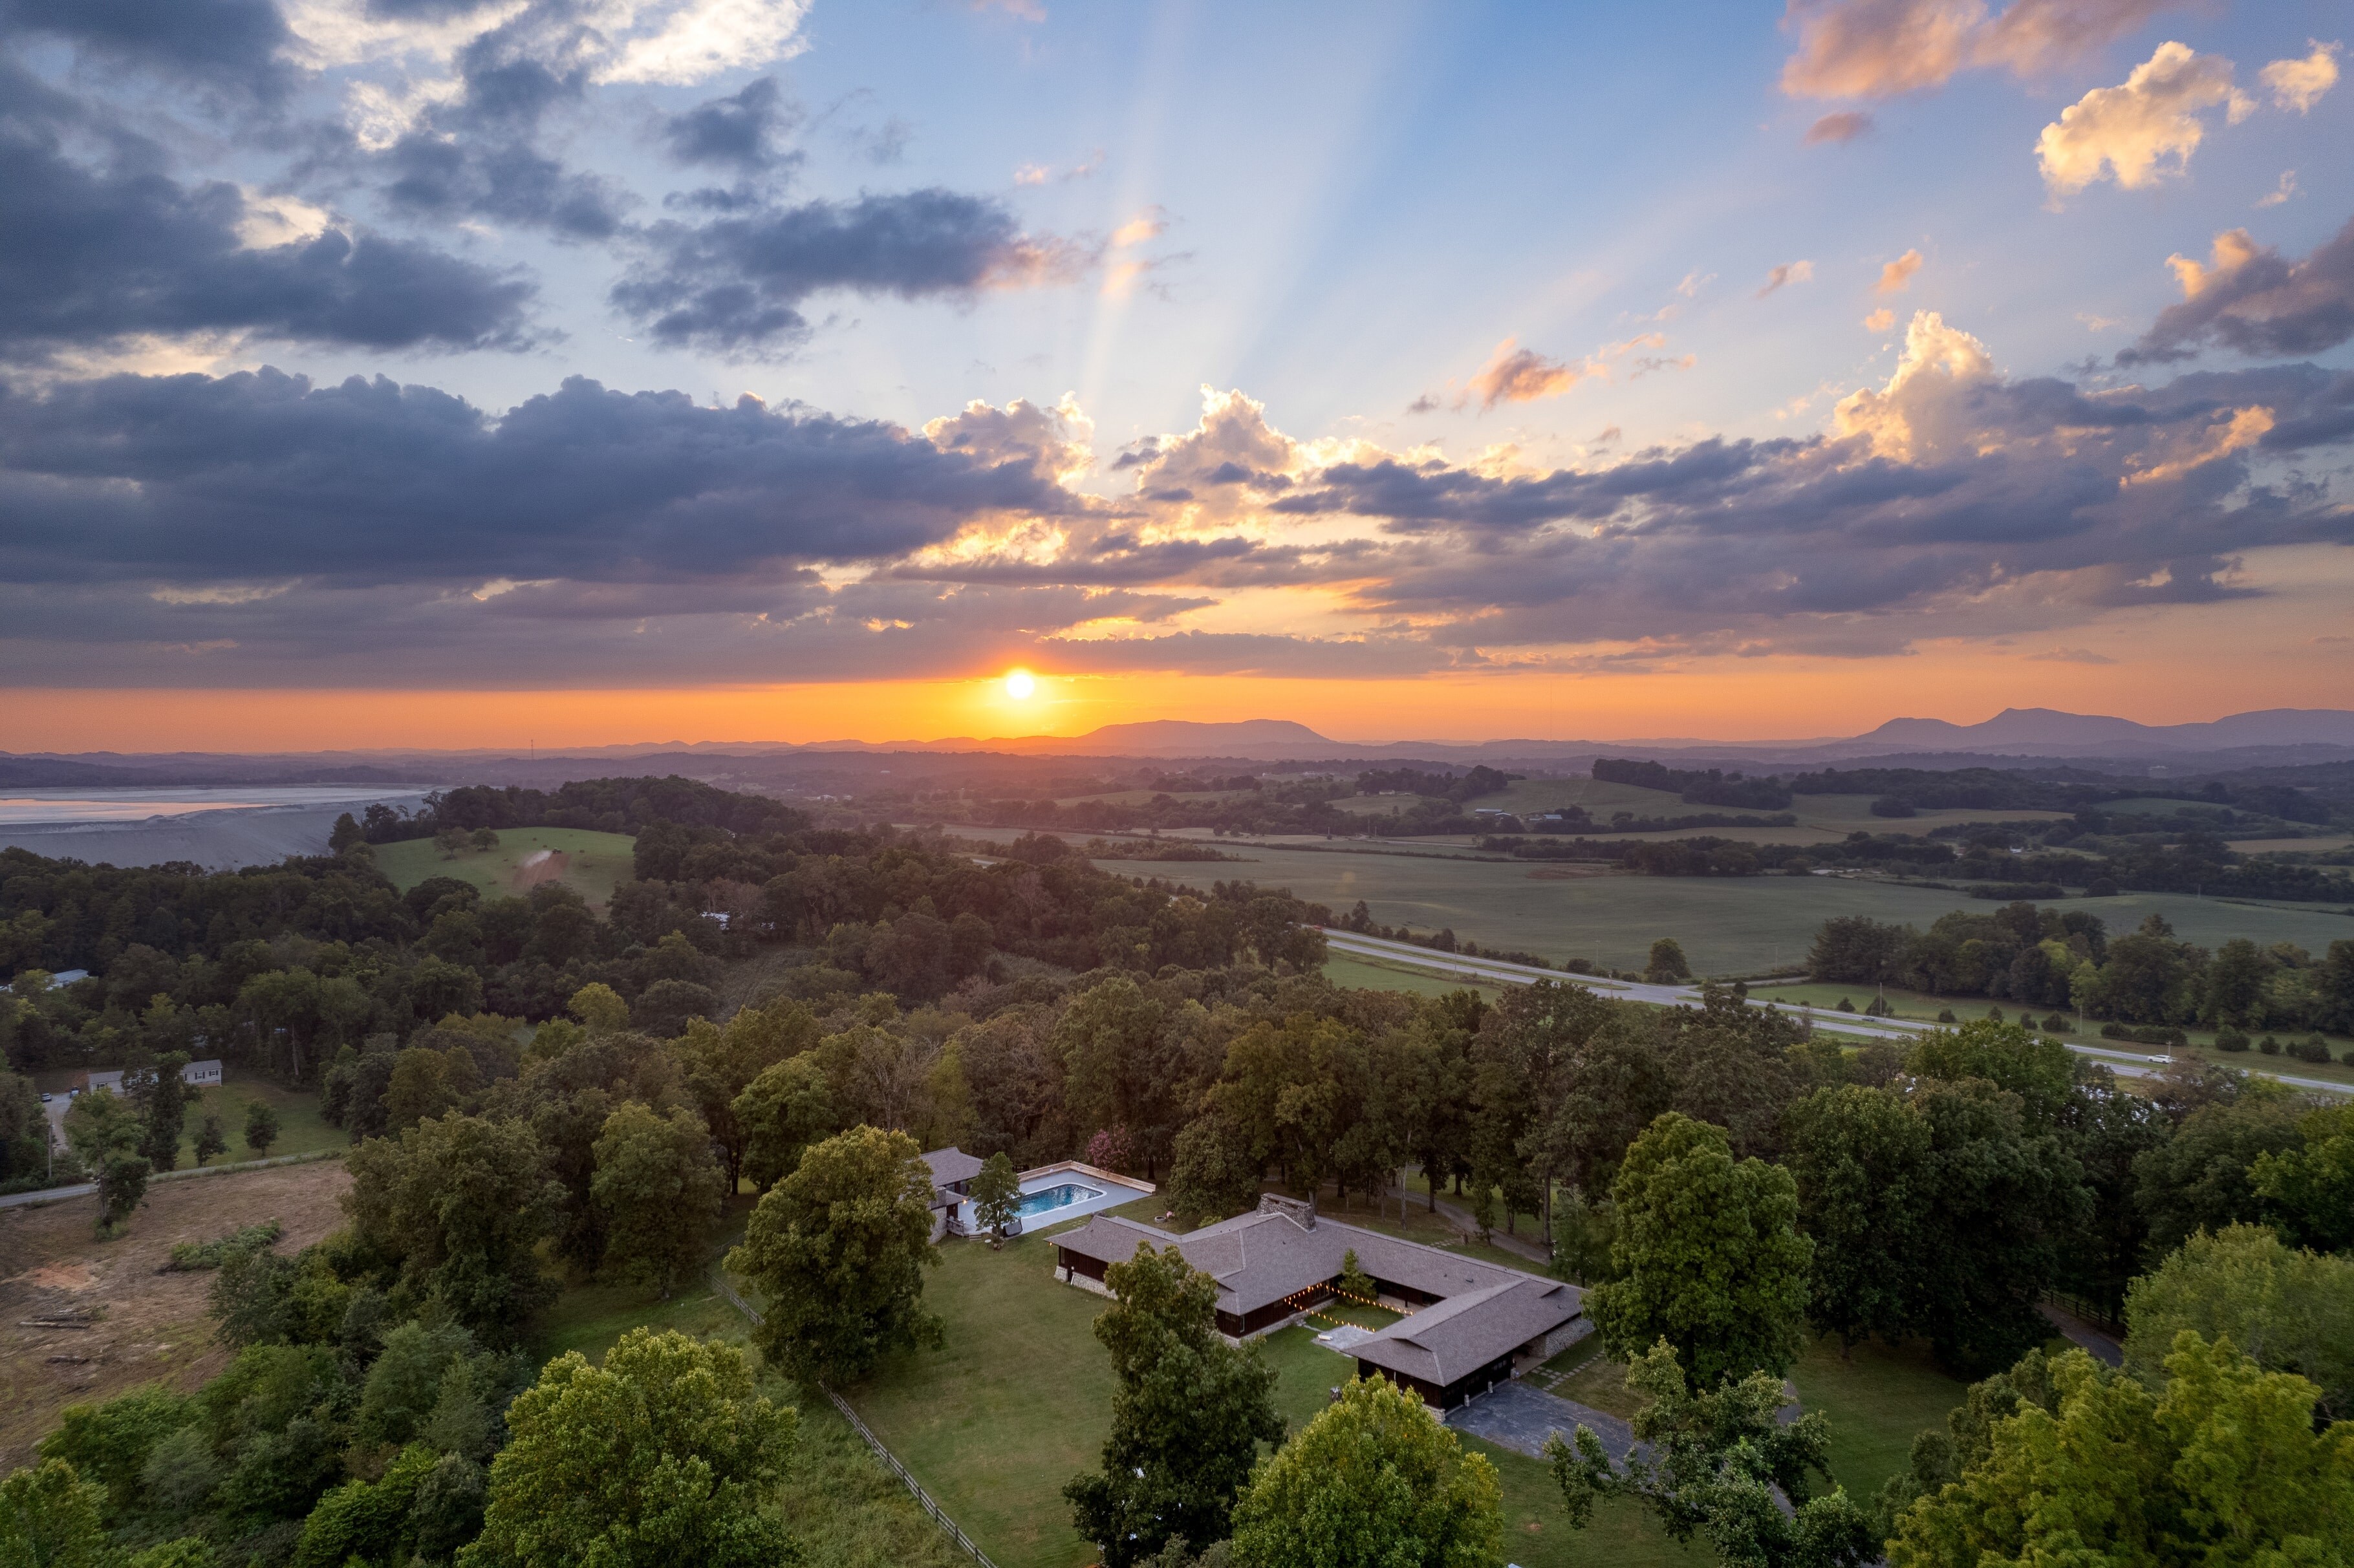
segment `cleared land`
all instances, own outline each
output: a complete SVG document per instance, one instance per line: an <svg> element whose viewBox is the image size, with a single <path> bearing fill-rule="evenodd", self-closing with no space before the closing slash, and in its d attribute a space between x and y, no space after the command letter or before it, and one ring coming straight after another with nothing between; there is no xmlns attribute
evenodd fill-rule
<svg viewBox="0 0 2354 1568"><path fill-rule="evenodd" d="M1051 1242L1029 1235L993 1254L977 1242L946 1245L941 1266L927 1274L926 1302L947 1321L947 1349L896 1357L848 1396L872 1427L1002 1568L1080 1568L1096 1555L1073 1530L1060 1488L1073 1476L1096 1467L1108 1426L1113 1382L1107 1355L1090 1332L1104 1298L1060 1283L1051 1273ZM1630 1508L1606 1509L1583 1536L1567 1529L1551 1477L1542 1464L1472 1440L1468 1444L1497 1463L1502 1480L1511 1559L1529 1568L1702 1562L1705 1553L1681 1552ZM1266 1354L1278 1372L1277 1407L1295 1431L1328 1402L1331 1389L1353 1372L1353 1361L1316 1346L1309 1330L1296 1327L1267 1338Z"/></svg>
<svg viewBox="0 0 2354 1568"><path fill-rule="evenodd" d="M1327 959L1322 972L1336 985L1352 988L1402 991L1418 995L1438 996L1460 990L1472 990L1492 1001L1499 992L1496 987L1468 981L1450 980L1441 977L1336 954ZM1434 961L1443 961L1446 955L1433 954Z"/></svg>
<svg viewBox="0 0 2354 1568"><path fill-rule="evenodd" d="M227 1365L227 1353L214 1343L205 1308L211 1273L158 1273L175 1243L197 1243L275 1218L285 1226L278 1249L290 1254L343 1224L338 1200L350 1183L341 1161L319 1162L156 1183L120 1239L101 1242L92 1235L98 1203L94 1196L0 1211L0 1473L29 1463L33 1446L69 1404L104 1399L151 1380L191 1391ZM27 1328L27 1320L95 1319L88 1329Z"/></svg>
<svg viewBox="0 0 2354 1568"><path fill-rule="evenodd" d="M593 906L600 907L610 900L617 883L632 878L634 839L628 835L561 828L520 828L499 830L499 847L489 851L462 850L448 854L429 839L405 841L375 846L377 865L404 892L433 876L444 876L470 884L487 895L519 895L539 880L558 880L578 891ZM560 873L550 878L546 869L555 856L562 856Z"/></svg>
<svg viewBox="0 0 2354 1568"><path fill-rule="evenodd" d="M1129 863L1097 862L1101 868L1129 876L1144 872L1202 885L1214 879L1244 879L1325 904L1340 915L1363 898L1377 922L1425 931L1448 927L1483 946L1532 951L1557 961L1579 956L1617 969L1640 969L1653 938L1672 935L1682 944L1698 974L1753 973L1802 963L1819 924L1833 916L1858 915L1924 927L1956 908L1986 915L1999 906L1953 892L1862 879L1827 877L1672 878L1616 875L1564 878L1539 874L1554 869L1525 863L1384 853L1374 850L1298 850L1238 846L1246 864L1140 867ZM2178 895L2130 894L2103 899L2068 898L2062 906L2098 914L2113 935L2130 931L2152 912L2165 915L2181 938L2212 948L2235 936L2264 945L2288 939L2318 955L2335 939L2354 938L2354 918L2320 907L2221 902Z"/></svg>

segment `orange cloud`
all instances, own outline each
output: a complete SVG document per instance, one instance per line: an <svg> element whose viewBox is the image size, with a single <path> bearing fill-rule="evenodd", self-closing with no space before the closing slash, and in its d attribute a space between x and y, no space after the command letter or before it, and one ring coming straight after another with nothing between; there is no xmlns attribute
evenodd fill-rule
<svg viewBox="0 0 2354 1568"><path fill-rule="evenodd" d="M1874 311L1863 319L1862 324L1867 331L1875 334L1884 333L1893 327L1895 319L1893 312L1890 308L1882 307Z"/></svg>
<svg viewBox="0 0 2354 1568"><path fill-rule="evenodd" d="M1499 344L1488 363L1470 378L1469 390L1479 397L1483 409L1491 409L1500 402L1528 402L1564 394L1589 376L1587 370L1543 356L1530 349L1518 347L1510 337Z"/></svg>
<svg viewBox="0 0 2354 1568"><path fill-rule="evenodd" d="M1924 263L1924 258L1918 249L1910 249L1901 256L1884 265L1874 289L1875 294L1883 295L1898 292L1904 289Z"/></svg>
<svg viewBox="0 0 2354 1568"><path fill-rule="evenodd" d="M1807 259L1777 265L1771 269L1766 283L1758 290L1756 297L1763 298L1779 290L1787 284L1810 281L1813 275L1813 263Z"/></svg>
<svg viewBox="0 0 2354 1568"><path fill-rule="evenodd" d="M1964 69L2000 68L2024 78L2073 63L2186 0L2015 0L1991 18L1984 0L1790 0L1783 26L1797 33L1797 45L1781 74L1784 92L1797 98L1886 98L1940 87Z"/></svg>
<svg viewBox="0 0 2354 1568"><path fill-rule="evenodd" d="M2276 106L2303 114L2335 85L2340 73L2335 57L2341 45L2311 40L2311 53L2304 58L2287 58L2268 63L2259 73L2260 79L2271 90Z"/></svg>

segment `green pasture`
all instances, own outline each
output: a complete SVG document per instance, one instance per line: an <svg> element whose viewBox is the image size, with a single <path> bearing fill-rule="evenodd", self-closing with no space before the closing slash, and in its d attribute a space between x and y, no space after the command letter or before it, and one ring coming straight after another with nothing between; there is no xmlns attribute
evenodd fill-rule
<svg viewBox="0 0 2354 1568"><path fill-rule="evenodd" d="M528 875L523 862L544 850L567 857L560 880L598 907L609 902L618 883L633 878L634 839L628 835L564 828L537 827L500 830L497 849L444 852L430 839L404 841L374 846L377 865L403 892L436 875L469 883L488 896L517 895L528 889Z"/></svg>
<svg viewBox="0 0 2354 1568"><path fill-rule="evenodd" d="M1382 853L1370 848L1296 849L1250 846L1247 865L1155 868L1178 879L1205 885L1212 876L1249 880L1345 912L1362 898L1377 922L1425 932L1447 927L1482 946L1534 952L1555 961L1580 957L1617 969L1641 969L1654 938L1670 935L1681 942L1698 974L1733 975L1802 965L1819 925L1833 916L1858 915L1924 927L1954 909L1990 914L1998 906L1952 892L1868 879L1825 877L1676 878L1609 875L1562 878L1539 863ZM2289 939L2318 955L2335 939L2354 938L2354 918L2317 907L2221 902L2179 895L2128 894L2100 899L2069 898L2063 907L2098 914L2113 935L2130 931L2152 912L2165 916L2181 938L2212 948L2235 936L2264 945ZM1104 869L1134 875L1134 865L1104 861Z"/></svg>

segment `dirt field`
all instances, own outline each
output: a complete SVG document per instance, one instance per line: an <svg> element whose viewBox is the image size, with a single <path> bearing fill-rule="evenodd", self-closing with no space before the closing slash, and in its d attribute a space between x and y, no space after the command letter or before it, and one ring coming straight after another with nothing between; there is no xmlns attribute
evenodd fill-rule
<svg viewBox="0 0 2354 1568"><path fill-rule="evenodd" d="M105 1243L92 1238L96 1197L0 1211L0 1474L27 1464L64 1406L106 1398L143 1383L160 1379L175 1388L191 1390L218 1372L228 1358L213 1341L205 1309L211 1273L158 1273L175 1243L199 1242L275 1217L286 1227L278 1250L289 1253L323 1237L344 1222L338 1201L350 1181L341 1161L318 1161L262 1171L157 1183L121 1239ZM88 1328L28 1328L33 1320L88 1320Z"/></svg>

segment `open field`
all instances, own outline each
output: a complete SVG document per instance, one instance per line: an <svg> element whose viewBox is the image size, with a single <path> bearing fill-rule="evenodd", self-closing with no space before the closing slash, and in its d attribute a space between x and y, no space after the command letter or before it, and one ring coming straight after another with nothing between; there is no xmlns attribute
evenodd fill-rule
<svg viewBox="0 0 2354 1568"><path fill-rule="evenodd" d="M610 901L617 883L632 878L633 839L627 835L573 829L540 827L500 830L498 849L482 852L464 850L449 856L429 839L404 841L375 846L377 864L403 892L436 875L469 883L487 895L519 895L538 880L559 880L577 890L593 906L600 907ZM551 863L560 868L552 878L546 872Z"/></svg>
<svg viewBox="0 0 2354 1568"><path fill-rule="evenodd" d="M994 1254L976 1242L949 1244L940 1267L927 1274L926 1303L947 1321L947 1349L897 1356L849 1395L866 1421L1002 1568L1078 1568L1095 1556L1071 1528L1061 1486L1095 1465L1108 1425L1113 1383L1107 1357L1090 1332L1103 1298L1060 1283L1051 1275L1051 1243L1030 1235ZM1678 1551L1647 1520L1626 1508L1605 1510L1584 1536L1568 1531L1551 1477L1543 1464L1472 1442L1497 1465L1502 1478L1511 1560L1531 1568L1606 1563L1661 1564L1703 1560ZM1317 1346L1307 1330L1294 1328L1268 1337L1265 1352L1278 1372L1277 1407L1294 1429L1313 1416L1354 1363Z"/></svg>
<svg viewBox="0 0 2354 1568"><path fill-rule="evenodd" d="M154 1184L121 1238L101 1242L91 1234L98 1206L94 1196L0 1211L0 1473L23 1465L68 1404L105 1399L144 1382L160 1380L183 1392L196 1387L227 1365L227 1353L213 1343L205 1304L213 1276L208 1273L158 1273L175 1243L200 1242L275 1218L286 1227L278 1249L288 1254L321 1238L344 1222L338 1201L350 1181L342 1161L317 1162ZM28 1319L96 1318L90 1330L23 1328Z"/></svg>
<svg viewBox="0 0 2354 1568"><path fill-rule="evenodd" d="M1214 878L1248 880L1344 911L1363 898L1377 922L1425 931L1447 927L1482 945L1536 952L1556 961L1579 956L1615 969L1640 969L1654 938L1672 935L1682 944L1697 974L1751 974L1802 963L1819 925L1833 916L1858 915L1924 927L1956 908L1989 914L1997 906L1953 892L1865 879L1829 877L1675 878L1610 875L1563 879L1538 874L1553 868L1520 862L1394 854L1358 849L1294 849L1237 848L1249 861L1240 865L1155 867L1155 874L1204 885ZM2130 931L2152 912L2165 915L2181 938L2212 948L2235 936L2265 944L2289 939L2319 955L2332 939L2354 939L2354 917L2314 906L2225 903L2179 895L2128 894L2103 899L2070 898L2063 906L2099 915L2113 935ZM1106 870L1137 875L1133 863L1103 862Z"/></svg>
<svg viewBox="0 0 2354 1568"><path fill-rule="evenodd" d="M1322 973L1336 985L1352 988L1403 991L1416 995L1436 996L1460 990L1473 990L1492 1001L1500 991L1493 986L1447 979L1336 953L1326 960ZM1434 961L1444 961L1445 955L1433 953Z"/></svg>
<svg viewBox="0 0 2354 1568"><path fill-rule="evenodd" d="M2226 841L2230 847L2243 853L2323 853L2341 851L2354 846L2354 836L2339 834L2296 838L2236 839Z"/></svg>

